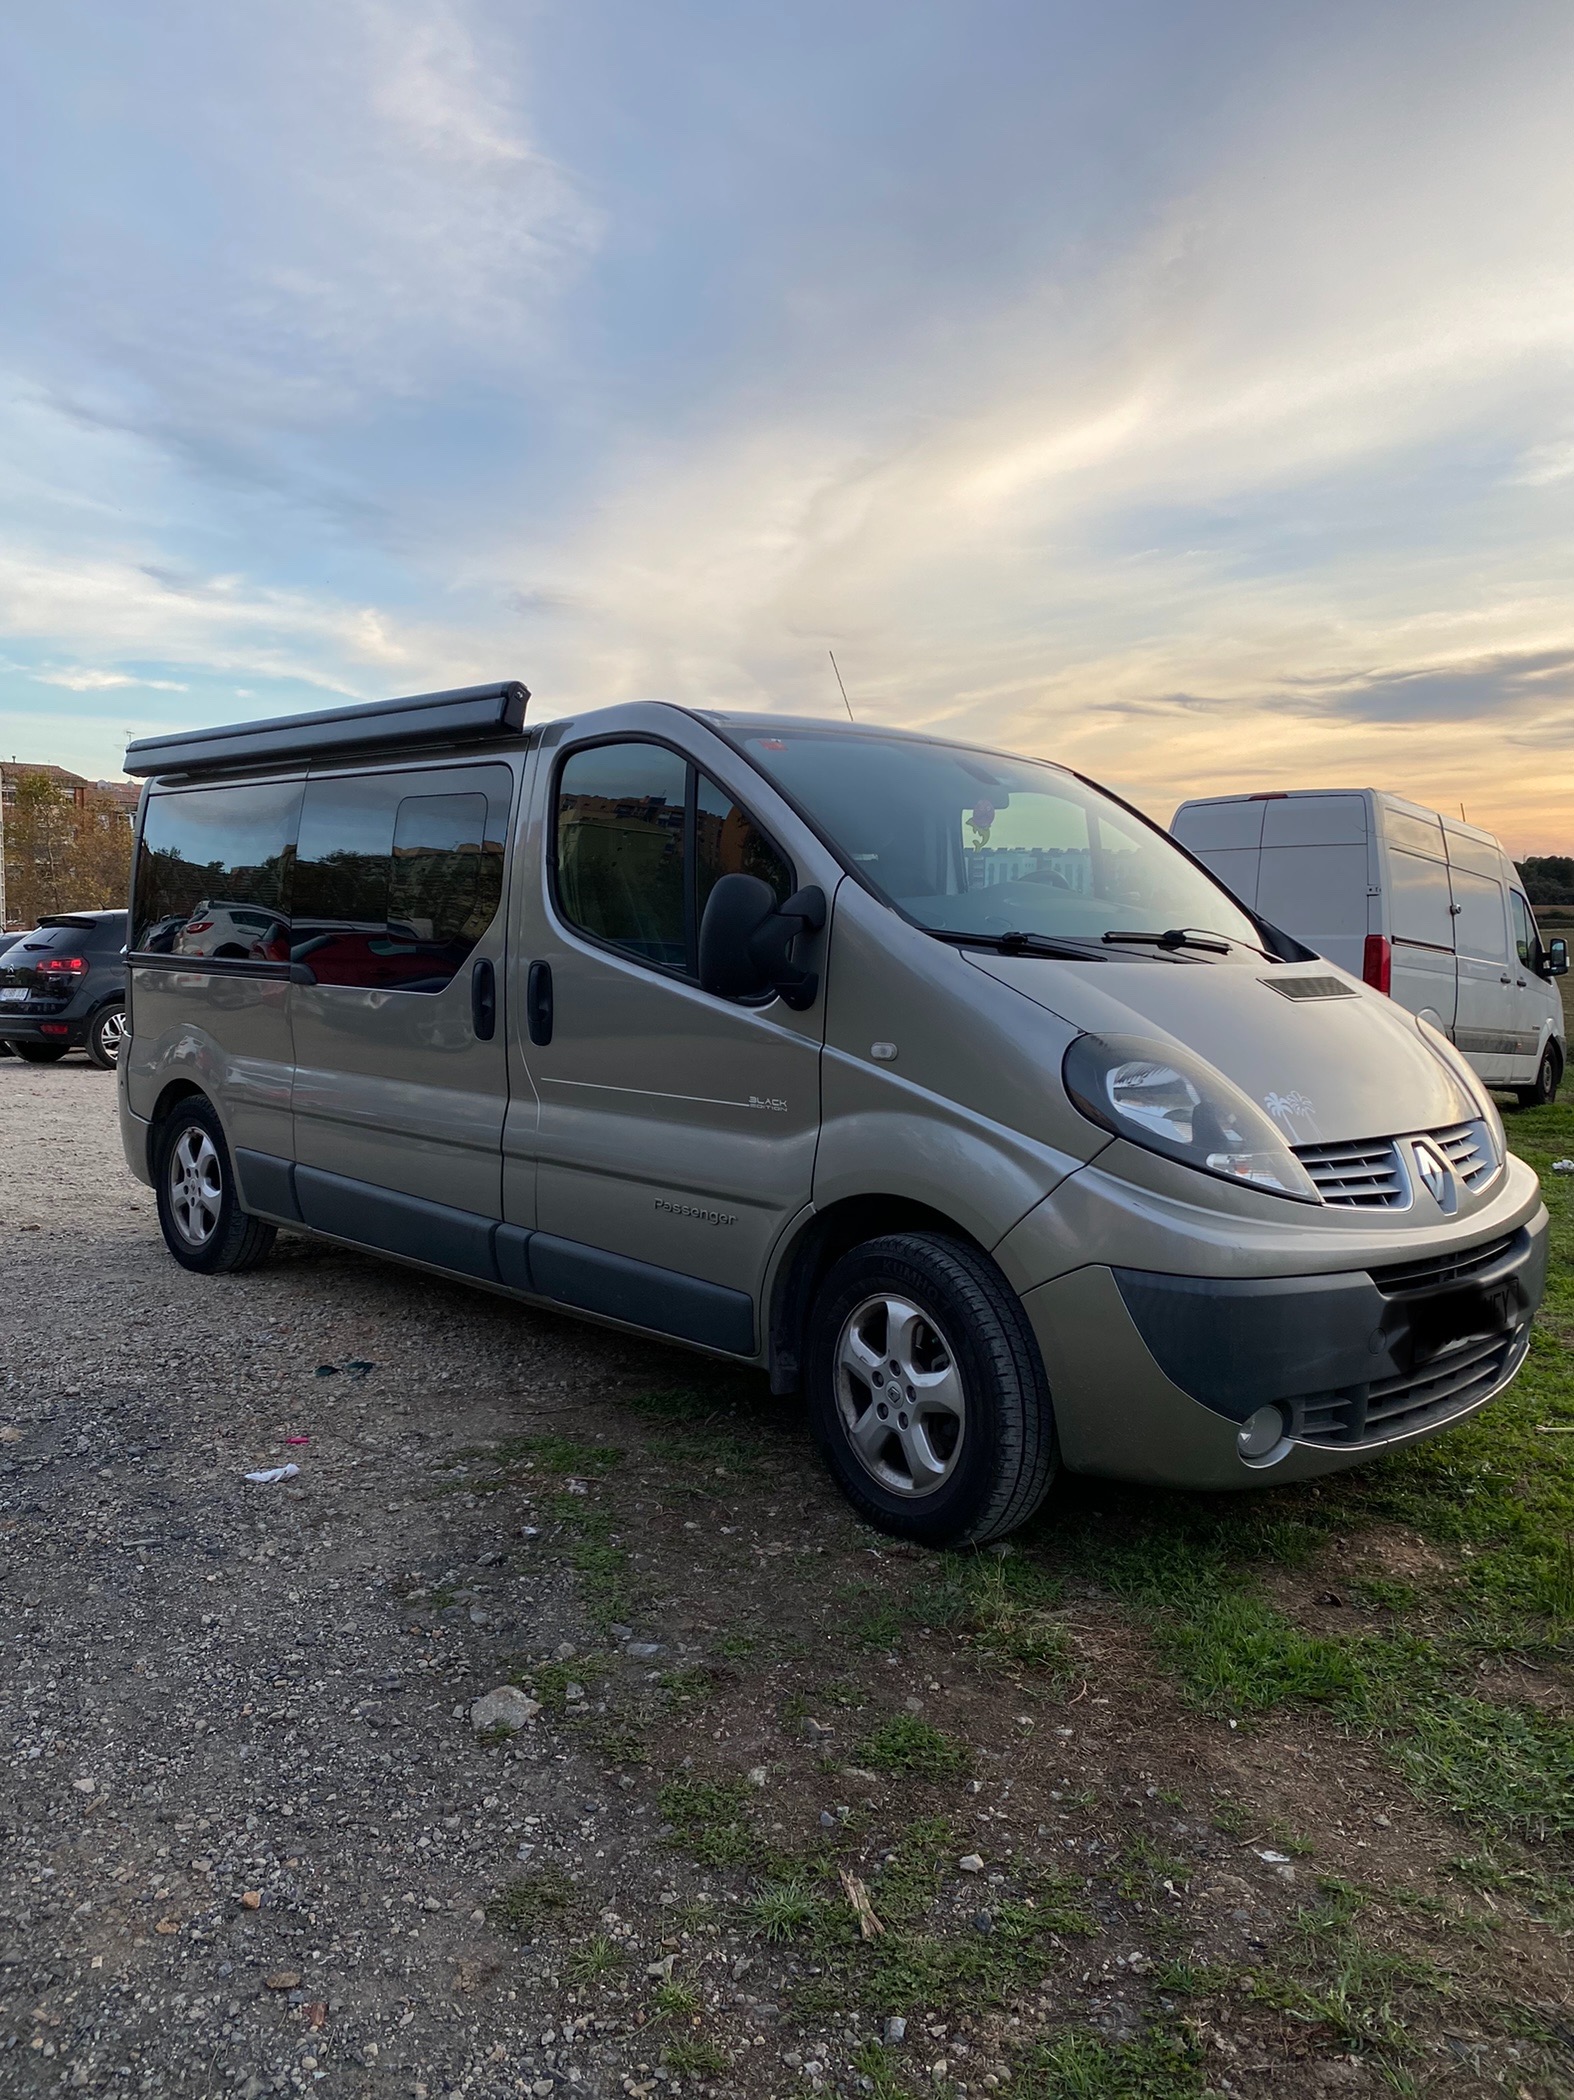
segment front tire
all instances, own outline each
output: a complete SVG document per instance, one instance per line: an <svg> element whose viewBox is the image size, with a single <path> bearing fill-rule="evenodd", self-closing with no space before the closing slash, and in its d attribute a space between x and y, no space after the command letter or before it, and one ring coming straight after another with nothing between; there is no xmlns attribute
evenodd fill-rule
<svg viewBox="0 0 1574 2100"><path fill-rule="evenodd" d="M837 1484L861 1515L880 1529L935 1546L978 1545L1021 1526L1043 1500L1058 1466L1051 1405L1042 1361L1018 1300L994 1264L972 1247L938 1234L912 1231L865 1243L839 1259L823 1282L810 1320L808 1388L812 1428Z"/></svg>
<svg viewBox="0 0 1574 2100"><path fill-rule="evenodd" d="M217 1114L206 1100L195 1096L179 1103L161 1123L156 1151L155 1186L159 1219L167 1249L184 1268L202 1274L236 1273L253 1267L271 1251L276 1235L275 1226L247 1215L240 1207L233 1165Z"/></svg>
<svg viewBox="0 0 1574 2100"><path fill-rule="evenodd" d="M86 1041L87 1052L92 1062L101 1070L111 1071L115 1069L125 1036L125 1007L116 1003L100 1011L90 1025Z"/></svg>
<svg viewBox="0 0 1574 2100"><path fill-rule="evenodd" d="M22 1060L31 1064L45 1065L59 1062L67 1053L68 1045L37 1042L14 1041L13 1046L16 1055Z"/></svg>
<svg viewBox="0 0 1574 2100"><path fill-rule="evenodd" d="M1517 1100L1522 1107L1538 1107L1552 1105L1556 1100L1562 1075L1562 1063L1555 1043L1549 1042L1543 1054L1534 1083L1530 1087L1516 1089Z"/></svg>

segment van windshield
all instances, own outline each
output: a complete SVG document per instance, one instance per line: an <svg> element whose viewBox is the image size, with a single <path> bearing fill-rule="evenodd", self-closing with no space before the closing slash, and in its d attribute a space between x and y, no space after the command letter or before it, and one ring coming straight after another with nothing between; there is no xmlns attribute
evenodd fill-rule
<svg viewBox="0 0 1574 2100"><path fill-rule="evenodd" d="M785 729L743 738L749 757L791 797L871 886L930 932L995 939L1012 934L1101 942L1107 934L1205 930L1259 949L1258 930L1229 896L1167 840L1108 798L1055 766L956 746L919 744L867 733Z"/></svg>

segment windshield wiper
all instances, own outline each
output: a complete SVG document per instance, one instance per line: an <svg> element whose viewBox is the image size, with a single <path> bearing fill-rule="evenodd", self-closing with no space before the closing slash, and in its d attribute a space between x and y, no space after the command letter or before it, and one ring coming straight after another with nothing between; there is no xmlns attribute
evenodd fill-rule
<svg viewBox="0 0 1574 2100"><path fill-rule="evenodd" d="M1119 929L1106 931L1101 938L1105 944L1152 944L1170 950L1186 948L1227 955L1234 944L1229 937L1217 934L1208 929L1173 928L1161 932Z"/></svg>
<svg viewBox="0 0 1574 2100"><path fill-rule="evenodd" d="M1079 941L1076 937L1057 938L1035 933L1008 931L1001 934L926 928L932 937L952 945L982 947L1005 955L1028 954L1057 959L1100 959L1095 945Z"/></svg>

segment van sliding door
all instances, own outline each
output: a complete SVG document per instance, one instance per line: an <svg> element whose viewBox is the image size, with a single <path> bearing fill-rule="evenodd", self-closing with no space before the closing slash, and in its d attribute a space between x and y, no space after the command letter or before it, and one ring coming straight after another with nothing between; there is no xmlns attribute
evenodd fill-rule
<svg viewBox="0 0 1574 2100"><path fill-rule="evenodd" d="M505 855L515 776L509 766L493 763L311 776L305 789L296 859L290 998L296 1068L293 1103L297 1195L305 1223L340 1236L490 1278L492 1224L501 1217L501 1144L508 1097L506 1034L502 1021Z"/></svg>

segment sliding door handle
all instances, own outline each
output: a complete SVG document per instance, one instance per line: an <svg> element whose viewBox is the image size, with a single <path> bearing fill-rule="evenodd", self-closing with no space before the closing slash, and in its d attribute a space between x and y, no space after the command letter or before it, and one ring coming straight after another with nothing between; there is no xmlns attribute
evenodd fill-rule
<svg viewBox="0 0 1574 2100"><path fill-rule="evenodd" d="M490 960L482 959L473 964L471 984L472 1017L475 1037L486 1042L494 1037L496 1022L496 983L494 965Z"/></svg>
<svg viewBox="0 0 1574 2100"><path fill-rule="evenodd" d="M543 961L531 962L528 970L526 1007L528 1032L532 1044L542 1047L551 1044L553 1032L553 982L550 964Z"/></svg>

